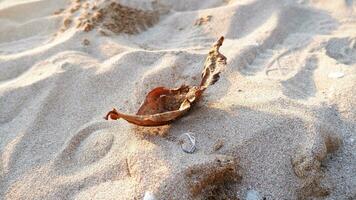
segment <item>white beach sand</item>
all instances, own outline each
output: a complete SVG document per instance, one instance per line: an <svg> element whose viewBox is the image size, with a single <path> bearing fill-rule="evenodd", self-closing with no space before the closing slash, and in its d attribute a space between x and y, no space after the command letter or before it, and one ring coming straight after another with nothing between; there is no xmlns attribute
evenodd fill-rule
<svg viewBox="0 0 356 200"><path fill-rule="evenodd" d="M111 5L111 1L95 0L68 1L62 0L0 0L0 199L142 199L146 192L158 199L245 199L249 191L267 200L284 199L356 199L356 2L352 0L191 0L123 0ZM221 79L204 93L204 98L187 115L171 124L156 128L138 127L123 120L107 121L102 118L113 107L128 113L135 113L148 91L158 86L175 87L199 82L203 64L210 47L221 36L226 36L221 51L227 58L227 68L221 75ZM197 151L192 154L184 153L179 144L181 133L192 132L197 142ZM94 11L103 8L107 17L103 20ZM115 17L113 25L103 24ZM90 24L87 19L97 21Z"/></svg>

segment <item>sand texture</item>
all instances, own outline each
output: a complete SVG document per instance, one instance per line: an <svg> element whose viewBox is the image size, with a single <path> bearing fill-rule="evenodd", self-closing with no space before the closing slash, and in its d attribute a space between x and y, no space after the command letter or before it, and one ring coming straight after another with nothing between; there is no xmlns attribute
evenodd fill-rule
<svg viewBox="0 0 356 200"><path fill-rule="evenodd" d="M123 0L0 0L0 200L105 199L122 199L141 200L146 193L158 199L243 199L254 195L266 200L289 199L308 199L347 200L356 199L356 1L349 0ZM207 89L203 97L188 114L171 124L159 127L138 127L123 120L107 121L102 118L114 107L125 113L135 113L149 91L158 86L173 88L185 85L199 85L205 59L211 46L221 36L226 37L220 50L227 58L227 65L218 82ZM190 132L196 140L196 151L190 154L183 151L180 145L187 145L182 133Z"/></svg>

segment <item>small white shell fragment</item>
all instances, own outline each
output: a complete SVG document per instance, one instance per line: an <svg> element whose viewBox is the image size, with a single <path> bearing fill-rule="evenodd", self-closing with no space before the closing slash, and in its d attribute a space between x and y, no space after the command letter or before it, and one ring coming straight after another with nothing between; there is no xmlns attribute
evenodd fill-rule
<svg viewBox="0 0 356 200"><path fill-rule="evenodd" d="M253 190L249 190L247 191L246 200L262 200L262 198L257 191Z"/></svg>
<svg viewBox="0 0 356 200"><path fill-rule="evenodd" d="M340 72L332 72L328 74L328 77L331 78L337 79L338 78L342 78L344 75L344 73Z"/></svg>
<svg viewBox="0 0 356 200"><path fill-rule="evenodd" d="M143 199L144 200L157 200L157 199L151 192L147 191L146 191L144 196Z"/></svg>
<svg viewBox="0 0 356 200"><path fill-rule="evenodd" d="M196 141L194 136L191 135L194 133L188 132L183 134L182 134L181 138L182 140L181 149L186 153L194 153L194 152L196 149ZM184 136L186 137L183 137Z"/></svg>

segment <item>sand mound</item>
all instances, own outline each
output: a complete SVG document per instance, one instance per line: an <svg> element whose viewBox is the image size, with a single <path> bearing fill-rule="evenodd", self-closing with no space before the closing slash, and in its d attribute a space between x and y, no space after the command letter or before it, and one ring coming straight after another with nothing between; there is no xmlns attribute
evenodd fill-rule
<svg viewBox="0 0 356 200"><path fill-rule="evenodd" d="M316 132L310 137L314 137L314 142L311 146L309 142L304 145L302 145L300 150L294 156L292 159L292 163L293 169L295 173L302 181L302 186L297 191L298 195L298 199L305 199L309 197L324 197L329 195L332 189L322 185L322 180L325 175L322 169L322 162L325 162L328 153L333 153L339 149L341 145L341 140L337 133L338 132L333 132L331 127L326 127L325 126L317 128Z"/></svg>
<svg viewBox="0 0 356 200"><path fill-rule="evenodd" d="M101 34L106 35L110 33L120 34L118 33L136 34L157 23L159 18L159 13L156 11L146 11L129 7L113 1L107 1L97 0L88 2L74 1L69 5L67 9L61 9L53 13L56 15L64 15L63 25L60 31L65 31L70 28L74 23L75 28L88 32L95 28L97 28Z"/></svg>

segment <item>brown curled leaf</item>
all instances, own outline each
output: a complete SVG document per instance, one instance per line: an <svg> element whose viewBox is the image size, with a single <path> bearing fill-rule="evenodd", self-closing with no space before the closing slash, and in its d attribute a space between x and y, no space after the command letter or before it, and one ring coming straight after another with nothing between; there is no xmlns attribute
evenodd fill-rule
<svg viewBox="0 0 356 200"><path fill-rule="evenodd" d="M221 37L214 45L210 51L204 65L204 69L202 73L202 80L200 86L201 87L205 89L210 85L212 85L218 81L219 80L221 71L225 68L226 64L226 57L222 54L219 51L220 46L221 47L225 37Z"/></svg>
<svg viewBox="0 0 356 200"><path fill-rule="evenodd" d="M224 37L221 37L214 45L211 49L204 65L204 69L202 73L202 80L199 86L191 86L183 85L178 88L171 89L163 87L159 87L155 88L148 93L143 103L136 114L137 115L132 115L119 112L115 108L106 114L105 118L106 120L110 119L116 120L121 118L131 123L142 126L156 126L168 124L181 117L189 111L192 105L198 100L199 100L202 94L208 86L212 85L219 80L219 75L226 65L226 57L219 52L219 49L223 43Z"/></svg>

